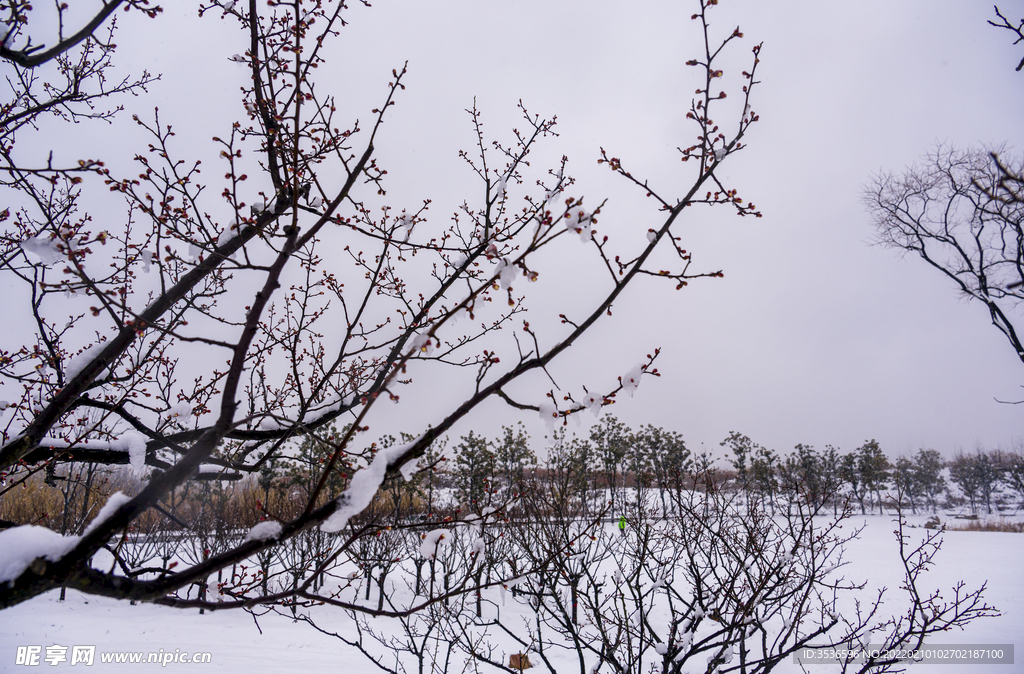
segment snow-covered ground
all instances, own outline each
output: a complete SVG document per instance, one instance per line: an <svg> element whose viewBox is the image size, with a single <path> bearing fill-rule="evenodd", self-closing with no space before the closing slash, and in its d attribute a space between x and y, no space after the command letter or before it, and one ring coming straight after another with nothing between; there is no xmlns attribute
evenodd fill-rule
<svg viewBox="0 0 1024 674"><path fill-rule="evenodd" d="M58 602L59 592L53 592L0 613L0 671L62 670L109 671L147 671L187 669L252 673L290 671L340 671L357 674L381 671L359 653L334 638L318 633L306 624L273 614L257 619L238 610L199 614L197 610L178 610L148 605L135 605L69 592L65 602ZM948 531L934 568L927 575L926 585L948 592L958 580L965 580L969 589L988 581L986 599L1003 613L1001 618L976 621L965 632L949 633L933 640L934 644L1016 644L1014 665L913 665L911 672L976 672L983 674L1024 671L1024 534ZM850 566L845 568L847 578L867 581L870 587L888 586L891 593L884 609L898 613L905 604L898 590L901 578L891 517L871 516L853 518L846 526L867 523L860 539L847 548ZM101 654L115 652L210 653L209 664L133 664L101 663ZM93 666L71 663L73 646L96 646ZM17 665L18 647L40 646L39 665ZM67 646L66 660L53 665L46 663L47 646ZM340 613L327 619L332 628L345 628L347 618ZM818 664L807 671L824 674L835 668ZM800 668L788 662L776 671L795 672ZM920 524L926 518L918 517L911 521ZM508 653L518 650L509 645Z"/></svg>

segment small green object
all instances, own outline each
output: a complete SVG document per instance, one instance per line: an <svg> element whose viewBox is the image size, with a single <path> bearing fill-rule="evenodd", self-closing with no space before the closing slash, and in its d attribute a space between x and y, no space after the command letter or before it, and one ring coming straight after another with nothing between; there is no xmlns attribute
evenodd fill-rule
<svg viewBox="0 0 1024 674"><path fill-rule="evenodd" d="M626 527L626 520L625 515L621 516L618 525L619 529L624 531Z"/></svg>

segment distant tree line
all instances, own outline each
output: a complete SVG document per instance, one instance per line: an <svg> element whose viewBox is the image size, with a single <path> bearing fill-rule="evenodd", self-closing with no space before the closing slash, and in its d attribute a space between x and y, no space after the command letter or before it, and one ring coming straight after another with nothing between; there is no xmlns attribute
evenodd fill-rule
<svg viewBox="0 0 1024 674"><path fill-rule="evenodd" d="M823 450L801 443L785 456L760 445L741 433L731 432L720 444L727 452L728 470L713 471L719 481L731 480L751 498L763 503L773 514L777 508L789 508L798 494L818 506L829 505L835 514L849 498L862 512L882 511L895 500L912 512L967 505L974 514L983 508L991 515L996 504L1024 502L1024 453L978 449L971 453L959 451L947 462L937 450L921 448L914 455L889 459L875 439L867 440L860 447L845 453L828 444ZM708 453L692 454L679 433L650 425L633 430L613 416L606 416L583 437L568 434L563 427L552 433L545 463L541 466L524 429L504 428L502 437L490 440L472 432L455 445L452 481L459 501L475 513L491 505L491 498L514 490L527 471L550 471L552 478L564 482L566 490L584 506L606 502L614 512L626 508L625 497L635 500L654 492L664 514L672 511L672 494L690 488L695 470L707 474L715 461Z"/></svg>
<svg viewBox="0 0 1024 674"><path fill-rule="evenodd" d="M933 449L920 449L912 456L900 456L894 461L889 459L874 438L845 454L828 444L823 451L799 443L790 454L783 457L755 443L746 436L733 431L721 444L731 452L730 464L736 473L737 483L749 494L763 500L774 510L779 502L787 502L798 489L812 500L849 498L856 502L863 514L876 507L881 514L887 503L895 502L917 514L919 508L937 511L941 503L948 507L967 503L974 514L983 506L990 515L1000 493L1013 501L1024 501L1024 453L999 450L985 451L979 448L972 453L957 451L952 460L944 461L940 453ZM950 483L957 488L957 492L950 491Z"/></svg>
<svg viewBox="0 0 1024 674"><path fill-rule="evenodd" d="M771 513L792 508L797 498L837 514L848 500L864 514L897 504L911 512L961 506L991 514L998 505L1018 507L1024 500L1024 453L999 450L958 452L948 461L935 449L919 449L915 454L891 460L874 439L845 454L829 444L823 450L801 443L785 456L733 431L720 444L727 452L725 469L717 468L709 453L692 454L679 433L648 424L632 430L614 416L604 416L583 438L558 427L540 452L522 424L505 427L492 439L471 431L449 447L447 438L432 445L412 481L387 481L376 497L398 516L415 515L427 519L489 512L522 496L528 482L544 481L585 517L605 509L616 516L651 495L663 514L673 513L680 494L694 487L693 474L712 475L718 485L739 491ZM347 488L360 456L339 463L323 477L320 470L330 456L332 439L345 432L332 425L304 437L289 455L272 457L253 478L230 484L215 473L175 491L159 510L151 513L134 529L166 528L172 530L249 527L262 520L292 518L323 478L320 500L334 499ZM140 486L127 471L84 463L7 476L0 490L0 528L17 524L39 524L66 535L80 533L115 489L130 494ZM366 449L364 459L409 437L385 436Z"/></svg>

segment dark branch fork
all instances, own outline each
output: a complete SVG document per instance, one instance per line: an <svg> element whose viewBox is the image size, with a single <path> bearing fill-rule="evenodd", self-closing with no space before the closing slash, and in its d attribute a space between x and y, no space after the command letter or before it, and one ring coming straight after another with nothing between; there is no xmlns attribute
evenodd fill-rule
<svg viewBox="0 0 1024 674"><path fill-rule="evenodd" d="M1001 12L997 6L994 6L994 11L1001 22L998 23L989 19L988 24L998 28L1003 28L1008 30L1015 34L1017 37L1013 44L1021 43L1024 39L1024 17L1015 25L1005 16ZM1023 57L1015 69L1018 72L1024 69L1024 59Z"/></svg>

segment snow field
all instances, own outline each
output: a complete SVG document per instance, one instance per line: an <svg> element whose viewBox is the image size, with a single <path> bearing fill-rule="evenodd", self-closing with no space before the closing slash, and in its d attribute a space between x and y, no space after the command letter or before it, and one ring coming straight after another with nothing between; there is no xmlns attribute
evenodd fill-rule
<svg viewBox="0 0 1024 674"><path fill-rule="evenodd" d="M381 671L353 647L290 618L290 613L253 616L238 610L199 613L195 610L179 610L150 605L135 605L69 592L66 602L58 602L59 592L52 592L0 613L0 671L23 670L14 664L18 645L95 645L98 651L169 651L211 652L213 663L201 665L203 671L278 672L284 670L320 671L344 666L344 671L358 674ZM987 579L986 599L1003 613L1000 618L975 621L964 630L930 640L931 644L1024 644L1024 582L1018 561L1024 557L1024 536L1012 533L947 531L934 567L925 576L924 587L938 589L948 596L951 586L964 579L969 590ZM844 527L866 525L859 538L848 545L845 558L849 563L831 572L839 577L867 582L864 598L882 586L890 588L882 610L888 615L902 612L907 604L899 589L902 578L891 517L869 516L847 520ZM525 603L501 586L483 590L484 619L500 615L508 625L529 624L533 614ZM356 637L355 623L344 610L321 606L298 611L309 614L323 629L351 639ZM1024 658L1017 654L1015 665L913 665L914 672L977 672L981 674L1024 671ZM505 635L491 629L480 641L504 659L522 649ZM573 650L547 653L559 671L579 671L579 661ZM98 657L91 671L156 671L161 665L101 664ZM389 618L373 618L367 624L383 635L401 636L400 622ZM392 588L396 605L413 598L403 576L395 574ZM342 596L352 599L365 597L360 576ZM665 618L656 607L648 618L655 629ZM775 672L800 672L799 666L786 661ZM457 535L475 539L473 527L459 527ZM826 673L838 668L818 664L807 671ZM463 661L453 661L448 671L463 671ZM840 611L853 611L852 599L840 604ZM913 539L923 535L923 528L907 531ZM66 662L45 668L55 670L72 667ZM927 517L911 518L911 524L920 525ZM587 660L588 672L597 661L592 655ZM619 536L611 523L605 534ZM376 605L376 587L367 605ZM470 609L475 598L465 598ZM657 581L647 584L657 590Z"/></svg>

